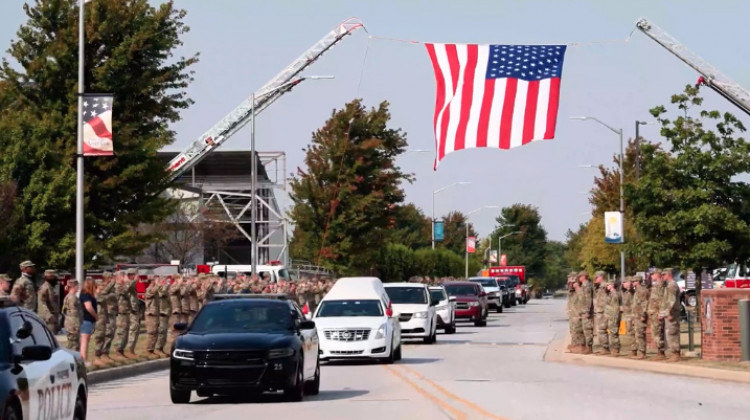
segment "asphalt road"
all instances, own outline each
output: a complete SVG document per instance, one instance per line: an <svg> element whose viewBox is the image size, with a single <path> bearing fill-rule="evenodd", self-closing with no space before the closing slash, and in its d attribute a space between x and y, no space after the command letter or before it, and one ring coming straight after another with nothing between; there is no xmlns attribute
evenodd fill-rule
<svg viewBox="0 0 750 420"><path fill-rule="evenodd" d="M168 375L165 371L92 387L89 396L89 418L112 420L137 419L217 419L226 420L238 418L395 420L440 419L590 419L657 420L720 419L750 419L750 386L732 383L631 371L543 362L543 356L549 342L565 333L564 300L532 300L527 305L514 307L501 314L492 314L486 328L461 325L455 335L439 335L435 345L412 344L405 346L402 361L392 365L337 363L322 366L321 394L299 403L285 403L271 396L255 401L193 398L190 405L171 405L168 393Z"/></svg>

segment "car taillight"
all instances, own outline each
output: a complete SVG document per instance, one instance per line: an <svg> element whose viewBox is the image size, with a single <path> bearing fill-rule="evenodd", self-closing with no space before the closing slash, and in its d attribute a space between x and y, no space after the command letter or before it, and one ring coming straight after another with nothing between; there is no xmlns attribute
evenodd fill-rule
<svg viewBox="0 0 750 420"><path fill-rule="evenodd" d="M388 317L392 317L393 316L393 312L391 304L389 303L388 307L386 309L386 314Z"/></svg>

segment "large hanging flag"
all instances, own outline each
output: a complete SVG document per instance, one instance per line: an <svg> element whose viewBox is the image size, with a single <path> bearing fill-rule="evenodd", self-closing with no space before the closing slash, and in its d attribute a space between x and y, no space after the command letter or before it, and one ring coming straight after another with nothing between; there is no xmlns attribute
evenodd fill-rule
<svg viewBox="0 0 750 420"><path fill-rule="evenodd" d="M491 148L508 149L527 144L535 140L550 139L554 137L559 102L560 82L566 45L488 45L466 44L439 44L427 43L426 47L433 65L437 87L434 120L436 155L434 170L448 153L469 148Z"/></svg>
<svg viewBox="0 0 750 420"><path fill-rule="evenodd" d="M113 156L112 116L113 96L110 94L83 94L83 142L84 156Z"/></svg>

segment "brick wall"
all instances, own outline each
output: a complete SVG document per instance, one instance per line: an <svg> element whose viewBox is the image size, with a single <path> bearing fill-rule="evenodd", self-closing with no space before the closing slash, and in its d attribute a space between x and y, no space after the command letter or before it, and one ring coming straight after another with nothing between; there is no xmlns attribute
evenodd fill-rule
<svg viewBox="0 0 750 420"><path fill-rule="evenodd" d="M741 356L738 300L743 299L750 299L750 289L716 289L701 291L702 340L701 344L702 358L706 360L739 361Z"/></svg>

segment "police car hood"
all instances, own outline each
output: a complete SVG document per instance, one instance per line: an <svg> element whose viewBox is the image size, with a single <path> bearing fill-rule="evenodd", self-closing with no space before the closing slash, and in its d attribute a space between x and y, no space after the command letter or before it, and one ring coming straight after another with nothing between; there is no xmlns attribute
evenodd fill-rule
<svg viewBox="0 0 750 420"><path fill-rule="evenodd" d="M199 334L189 332L179 337L176 347L186 350L210 350L243 349L259 349L261 350L286 346L291 344L294 336L291 331L280 331L278 332L223 332Z"/></svg>

